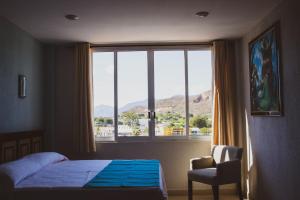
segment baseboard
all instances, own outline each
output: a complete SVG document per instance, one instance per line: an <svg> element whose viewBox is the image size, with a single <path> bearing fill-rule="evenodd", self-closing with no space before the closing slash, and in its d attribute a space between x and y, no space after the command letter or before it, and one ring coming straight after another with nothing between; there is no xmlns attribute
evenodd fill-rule
<svg viewBox="0 0 300 200"><path fill-rule="evenodd" d="M181 196L185 195L184 196L188 194L187 190L168 190L168 195L171 196ZM208 189L201 189L199 190L193 190L193 194L196 195L212 195L212 190ZM236 190L234 189L221 189L219 190L220 194L236 194Z"/></svg>

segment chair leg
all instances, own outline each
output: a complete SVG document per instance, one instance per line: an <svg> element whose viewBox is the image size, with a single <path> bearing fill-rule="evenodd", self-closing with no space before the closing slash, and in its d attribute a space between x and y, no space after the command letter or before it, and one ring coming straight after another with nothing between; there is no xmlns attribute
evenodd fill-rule
<svg viewBox="0 0 300 200"><path fill-rule="evenodd" d="M213 192L214 200L219 200L219 186L217 185L213 185L212 188Z"/></svg>
<svg viewBox="0 0 300 200"><path fill-rule="evenodd" d="M242 189L241 182L239 182L237 183L237 187L239 198L241 200L243 200L243 196Z"/></svg>
<svg viewBox="0 0 300 200"><path fill-rule="evenodd" d="M193 190L192 181L188 180L188 200L192 200L193 196Z"/></svg>

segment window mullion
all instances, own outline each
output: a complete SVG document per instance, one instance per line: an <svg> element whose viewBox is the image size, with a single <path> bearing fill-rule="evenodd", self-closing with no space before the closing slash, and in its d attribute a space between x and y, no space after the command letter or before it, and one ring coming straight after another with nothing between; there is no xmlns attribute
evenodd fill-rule
<svg viewBox="0 0 300 200"><path fill-rule="evenodd" d="M118 141L118 68L117 51L114 51L114 131L115 140Z"/></svg>
<svg viewBox="0 0 300 200"><path fill-rule="evenodd" d="M188 54L187 50L184 50L184 56L185 72L185 101L186 117L186 127L185 125L186 131L186 137L190 136L189 135L189 92L188 87L189 89L188 84L189 80L188 79Z"/></svg>
<svg viewBox="0 0 300 200"><path fill-rule="evenodd" d="M154 138L155 136L155 120L153 117L152 112L155 112L155 107L154 88L154 52L153 50L149 50L147 51L148 59L148 111L151 112L149 123L149 136L150 138Z"/></svg>

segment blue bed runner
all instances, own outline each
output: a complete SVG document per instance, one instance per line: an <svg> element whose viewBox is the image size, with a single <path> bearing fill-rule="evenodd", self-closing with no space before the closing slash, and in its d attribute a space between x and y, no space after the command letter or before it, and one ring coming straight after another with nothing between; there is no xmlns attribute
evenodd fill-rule
<svg viewBox="0 0 300 200"><path fill-rule="evenodd" d="M114 160L100 172L90 181L83 187L93 187L159 187L159 174L160 162L157 160Z"/></svg>

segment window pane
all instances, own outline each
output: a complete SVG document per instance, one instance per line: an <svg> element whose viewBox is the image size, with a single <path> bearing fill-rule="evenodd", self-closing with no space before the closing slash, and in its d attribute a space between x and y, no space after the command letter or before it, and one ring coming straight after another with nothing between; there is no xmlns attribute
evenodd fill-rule
<svg viewBox="0 0 300 200"><path fill-rule="evenodd" d="M154 51L154 58L155 100L155 110L156 114L155 133L156 136L180 136L185 135L185 122L186 118L185 109L185 74L184 55L184 51Z"/></svg>
<svg viewBox="0 0 300 200"><path fill-rule="evenodd" d="M212 78L211 55L211 51L188 51L188 59L189 91L189 134L194 136L205 135L211 135L212 108Z"/></svg>
<svg viewBox="0 0 300 200"><path fill-rule="evenodd" d="M136 51L134 52L118 52L118 136L148 136L148 80L147 69L148 71L147 52L145 51Z"/></svg>
<svg viewBox="0 0 300 200"><path fill-rule="evenodd" d="M110 140L114 140L114 56L113 52L97 52L93 54L93 75L94 97L94 120L96 139L105 141Z"/></svg>

